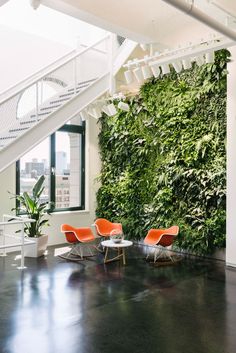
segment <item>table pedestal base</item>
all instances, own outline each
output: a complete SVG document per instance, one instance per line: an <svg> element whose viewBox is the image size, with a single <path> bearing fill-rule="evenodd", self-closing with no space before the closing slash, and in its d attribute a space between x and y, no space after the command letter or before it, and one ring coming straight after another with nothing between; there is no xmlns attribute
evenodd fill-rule
<svg viewBox="0 0 236 353"><path fill-rule="evenodd" d="M109 247L106 247L104 261L104 263L108 263L114 261L118 261L116 260L122 259L123 263L123 265L126 265L125 250L125 248L121 247L123 248L115 248L115 247L112 249L117 249L118 253L115 257L109 258L108 257L108 253Z"/></svg>

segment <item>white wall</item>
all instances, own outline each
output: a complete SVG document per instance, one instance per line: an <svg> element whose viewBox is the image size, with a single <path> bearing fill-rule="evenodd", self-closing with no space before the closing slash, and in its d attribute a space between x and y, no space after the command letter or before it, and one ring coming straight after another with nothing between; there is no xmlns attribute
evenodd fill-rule
<svg viewBox="0 0 236 353"><path fill-rule="evenodd" d="M65 239L64 235L60 231L61 224L68 223L77 227L89 227L94 222L96 205L96 192L99 184L94 180L100 174L100 160L98 150L98 135L99 127L95 119L91 118L86 124L86 211L55 213L50 217L50 227L45 227L45 234L49 234L49 245L64 243ZM15 206L14 200L10 200L7 191L15 192L15 165L12 165L0 174L0 193L1 197L0 208L0 214L1 220L3 213L7 214L11 213L11 208Z"/></svg>
<svg viewBox="0 0 236 353"><path fill-rule="evenodd" d="M0 78L1 76L0 85L0 92L2 92L13 85L31 75L45 66L60 58L72 49L71 47L42 38L38 36L19 31L13 30L5 26L0 26Z"/></svg>
<svg viewBox="0 0 236 353"><path fill-rule="evenodd" d="M10 199L10 194L9 196L8 191L12 192L13 194L15 191L15 166L10 166L10 167L3 171L0 175L0 217L4 214L11 214L11 209L16 206L15 205L14 199ZM1 221L3 219L1 218L0 218Z"/></svg>

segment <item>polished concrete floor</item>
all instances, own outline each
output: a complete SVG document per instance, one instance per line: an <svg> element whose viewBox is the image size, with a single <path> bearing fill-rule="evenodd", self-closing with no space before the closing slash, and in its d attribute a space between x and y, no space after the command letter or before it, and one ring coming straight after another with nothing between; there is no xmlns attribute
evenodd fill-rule
<svg viewBox="0 0 236 353"><path fill-rule="evenodd" d="M140 248L134 247L128 250L127 255L128 264L124 266L117 262L104 265L102 255L80 263L67 262L55 256L61 249L51 248L45 258L26 260L27 270L21 271L15 269L20 260L14 255L0 259L0 353L179 353L236 353L236 270L225 270L222 263L198 259L185 259L173 266L154 267L144 261Z"/></svg>

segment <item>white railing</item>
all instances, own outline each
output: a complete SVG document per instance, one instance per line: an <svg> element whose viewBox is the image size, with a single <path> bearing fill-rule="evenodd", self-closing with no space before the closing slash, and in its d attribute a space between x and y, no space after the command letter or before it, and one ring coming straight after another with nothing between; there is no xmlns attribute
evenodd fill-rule
<svg viewBox="0 0 236 353"><path fill-rule="evenodd" d="M24 248L26 245L30 245L35 243L34 241L30 239L25 237L24 229L26 223L32 223L36 221L33 219L23 217L19 217L11 215L3 215L3 220L0 224L0 239L2 240L2 244L0 246L0 250L2 250L2 254L0 256L7 256L7 254L6 249L10 248L21 247L21 263L18 269L22 269L26 268L24 265ZM18 236L17 233L13 234L10 234L6 232L6 228L10 227L13 226L20 226L21 231ZM13 239L16 241L14 242L7 243L7 239Z"/></svg>
<svg viewBox="0 0 236 353"><path fill-rule="evenodd" d="M52 65L19 83L15 86L10 88L8 91L1 95L0 108L0 131L7 131L20 119L25 117L32 119L40 120L47 112L40 111L40 108L53 97L57 97L59 92L64 91L63 93L71 98L78 93L79 85L84 81L88 82L100 77L107 71L109 56L109 42L110 34L95 43L79 52L71 52L57 62L52 67Z"/></svg>
<svg viewBox="0 0 236 353"><path fill-rule="evenodd" d="M0 92L0 104L12 96L13 96L19 92L27 86L31 85L32 84L36 81L43 75L47 74L47 72L54 70L54 68L61 64L66 60L75 55L76 51L75 48L74 50L70 51L55 61L44 67L31 75L28 76L22 80L13 85L9 87L5 90Z"/></svg>

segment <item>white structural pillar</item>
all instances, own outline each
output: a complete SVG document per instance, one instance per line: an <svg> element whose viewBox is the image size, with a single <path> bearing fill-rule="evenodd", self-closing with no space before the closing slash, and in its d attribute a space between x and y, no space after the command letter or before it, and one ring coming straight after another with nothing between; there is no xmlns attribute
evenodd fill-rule
<svg viewBox="0 0 236 353"><path fill-rule="evenodd" d="M227 88L227 211L226 234L226 265L236 267L236 45L230 49L231 55L231 61L228 65Z"/></svg>
<svg viewBox="0 0 236 353"><path fill-rule="evenodd" d="M76 205L80 204L81 195L81 192L79 182L81 179L81 157L78 151L80 151L81 143L81 137L77 134L69 133L70 143L70 207L78 206Z"/></svg>
<svg viewBox="0 0 236 353"><path fill-rule="evenodd" d="M70 207L74 207L80 204L81 198L80 179L81 181L81 154L77 151L81 151L81 143L82 143L80 135L73 133L69 133L70 145ZM72 119L72 123L76 125L80 125L81 121L80 115L79 114L74 118Z"/></svg>

